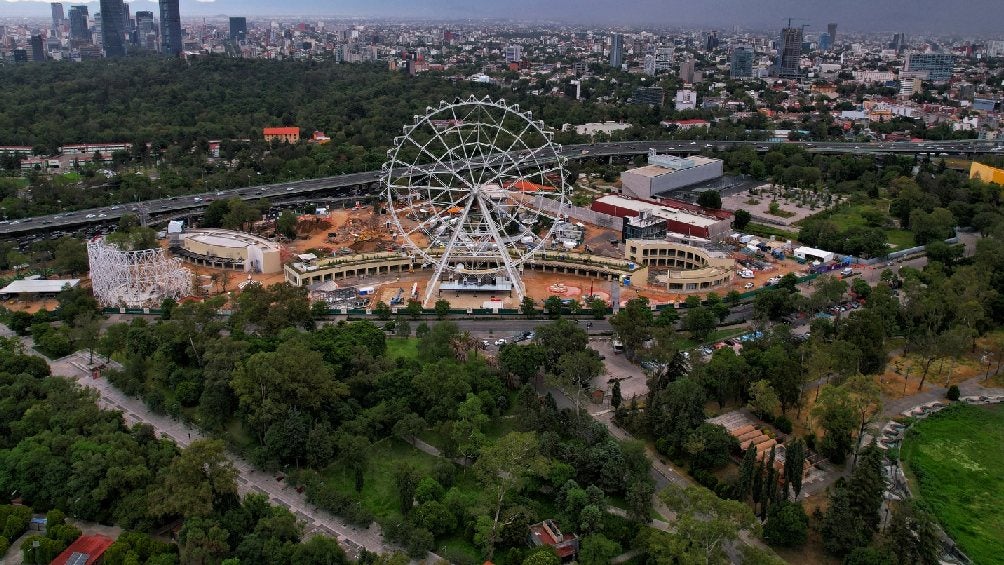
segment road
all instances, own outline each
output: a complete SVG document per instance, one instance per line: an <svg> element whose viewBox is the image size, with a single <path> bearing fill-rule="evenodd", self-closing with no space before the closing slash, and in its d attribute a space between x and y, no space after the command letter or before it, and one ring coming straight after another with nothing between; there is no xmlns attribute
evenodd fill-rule
<svg viewBox="0 0 1004 565"><path fill-rule="evenodd" d="M397 549L384 542L380 529L375 523L365 530L348 524L335 516L308 503L304 494L299 493L283 481L278 481L275 475L258 470L249 462L237 456L231 455L231 459L238 472L238 487L241 494L256 493L267 495L272 503L286 508L305 524L307 534L315 533L335 537L350 556L357 558L362 547L372 552L384 553ZM159 436L169 438L182 448L205 437L197 429L166 415L155 414L139 399L128 397L103 378L93 379L87 369L88 356L81 352L61 359L51 360L33 350L31 338L21 338L29 352L47 360L54 375L66 377L74 380L81 386L95 390L99 395L99 405L103 408L122 412L125 422L130 425L140 422L150 424ZM0 336L13 335L7 327L0 324Z"/></svg>
<svg viewBox="0 0 1004 565"><path fill-rule="evenodd" d="M381 171L367 171L331 177L248 187L151 200L9 221L0 221L0 237L57 230L74 230L89 226L114 223L124 214L148 214L165 219L199 211L215 199L232 198L251 200L266 198L277 202L313 196L324 199L320 193L338 191L340 196L372 194L380 190ZM819 153L876 154L999 154L1004 153L1004 147L992 141L978 140L951 141L854 143L836 142L789 142L785 144L804 147L807 151ZM697 141L658 140L616 142L563 146L559 155L571 159L580 159L645 154L650 148L667 153L693 154L708 150L720 151L739 146L750 146L759 152L768 151L773 145L768 142L703 140ZM453 170L494 165L523 155L499 153L459 164L450 161L444 165ZM542 162L547 159L527 159Z"/></svg>

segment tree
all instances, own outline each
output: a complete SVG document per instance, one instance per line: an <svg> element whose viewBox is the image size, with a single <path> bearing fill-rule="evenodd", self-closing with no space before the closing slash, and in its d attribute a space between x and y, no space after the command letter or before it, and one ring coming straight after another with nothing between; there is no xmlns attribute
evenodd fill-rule
<svg viewBox="0 0 1004 565"><path fill-rule="evenodd" d="M521 302L520 307L520 312L529 318L532 318L536 312L534 299L528 296L524 296Z"/></svg>
<svg viewBox="0 0 1004 565"><path fill-rule="evenodd" d="M785 489L784 498L787 498L787 488L791 487L797 498L800 493L804 471L804 465L806 453L806 447L804 441L799 437L786 446L785 455L784 473Z"/></svg>
<svg viewBox="0 0 1004 565"><path fill-rule="evenodd" d="M521 490L529 475L540 472L543 468L544 462L538 454L538 442L535 434L531 432L511 432L484 448L473 469L483 486L485 495L488 499L490 508L489 527L486 535L487 559L491 560L498 537L498 532L501 514L506 497Z"/></svg>
<svg viewBox="0 0 1004 565"><path fill-rule="evenodd" d="M851 286L852 292L858 297L866 300L870 297L872 288L866 280L862 278L855 278Z"/></svg>
<svg viewBox="0 0 1004 565"><path fill-rule="evenodd" d="M750 371L750 367L744 358L736 354L732 347L724 347L715 351L708 363L697 371L697 378L711 396L715 398L721 409L730 399L737 398L740 394L743 383Z"/></svg>
<svg viewBox="0 0 1004 565"><path fill-rule="evenodd" d="M149 501L149 512L155 516L163 516L202 517L209 516L226 497L237 496L237 471L226 454L224 443L219 440L199 440L191 443L178 457L174 458L163 476L163 482L152 490Z"/></svg>
<svg viewBox="0 0 1004 565"><path fill-rule="evenodd" d="M589 347L582 350L565 353L559 358L557 368L557 375L563 383L574 388L576 397L576 412L579 408L579 400L582 390L590 385L591 381L602 373L605 367L597 352Z"/></svg>
<svg viewBox="0 0 1004 565"><path fill-rule="evenodd" d="M881 389L872 376L856 375L847 380L841 387L847 390L850 406L854 411L857 421L857 441L855 462L867 427L874 419L880 415L883 406L881 394Z"/></svg>
<svg viewBox="0 0 1004 565"><path fill-rule="evenodd" d="M434 311L438 319L442 320L448 315L451 307L450 302L444 299L440 299L435 302L434 307Z"/></svg>
<svg viewBox="0 0 1004 565"><path fill-rule="evenodd" d="M720 193L715 190L708 190L698 193L697 204L703 207L716 210L721 209L722 205L722 201Z"/></svg>
<svg viewBox="0 0 1004 565"><path fill-rule="evenodd" d="M410 336L411 332L411 327L408 321L403 319L401 319L396 321L395 326L395 334L399 337L406 338Z"/></svg>
<svg viewBox="0 0 1004 565"><path fill-rule="evenodd" d="M391 309L389 305L382 301L378 301L373 309L373 313L381 320L386 320L390 319L391 313Z"/></svg>
<svg viewBox="0 0 1004 565"><path fill-rule="evenodd" d="M396 436L409 443L413 443L417 436L429 426L423 418L412 412L410 412L397 420L393 427L393 432Z"/></svg>
<svg viewBox="0 0 1004 565"><path fill-rule="evenodd" d="M57 270L62 273L73 274L84 273L88 272L89 264L86 247L83 241L67 237L59 239L54 252L55 265Z"/></svg>
<svg viewBox="0 0 1004 565"><path fill-rule="evenodd" d="M515 343L506 343L499 351L498 358L502 369L506 372L517 377L522 384L528 383L533 377L537 376L547 359L542 346L534 343L522 346Z"/></svg>
<svg viewBox="0 0 1004 565"><path fill-rule="evenodd" d="M808 529L808 519L801 504L787 501L781 501L770 506L768 517L763 533L765 541L772 545L786 547L794 547L801 546L806 540Z"/></svg>
<svg viewBox="0 0 1004 565"><path fill-rule="evenodd" d="M743 209L739 209L734 212L733 227L737 230L742 230L749 224L752 219L751 214L747 211Z"/></svg>
<svg viewBox="0 0 1004 565"><path fill-rule="evenodd" d="M586 301L593 318L597 320L605 319L608 309L606 302L597 298L591 298Z"/></svg>
<svg viewBox="0 0 1004 565"><path fill-rule="evenodd" d="M703 407L706 398L702 387L692 379L683 378L673 382L653 395L645 414L648 428L653 436L657 437L656 446L660 451L671 455L679 452L690 433L704 422L705 417Z"/></svg>
<svg viewBox="0 0 1004 565"><path fill-rule="evenodd" d="M615 410L619 409L623 401L622 393L621 391L620 380L615 381L611 391L611 405Z"/></svg>
<svg viewBox="0 0 1004 565"><path fill-rule="evenodd" d="M624 345L626 355L631 359L643 343L651 337L651 328L654 321L648 299L644 297L632 298L618 313L610 317L610 324Z"/></svg>
<svg viewBox="0 0 1004 565"><path fill-rule="evenodd" d="M607 538L601 534L592 534L582 538L578 556L578 562L582 565L605 565L611 563L612 559L620 554L622 550L620 544Z"/></svg>
<svg viewBox="0 0 1004 565"><path fill-rule="evenodd" d="M561 314L562 302L560 298L552 295L545 299L543 306L549 317L553 319L560 317Z"/></svg>
<svg viewBox="0 0 1004 565"><path fill-rule="evenodd" d="M730 562L724 548L739 539L742 530L758 531L758 525L750 507L740 502L721 499L705 488L692 486L683 488L671 485L660 493L660 498L677 516L674 529L669 533L651 529L641 539L650 559L657 563L695 563L722 564Z"/></svg>
<svg viewBox="0 0 1004 565"><path fill-rule="evenodd" d="M400 512L404 515L408 515L414 506L415 494L420 478L420 474L414 466L409 463L399 463L394 470L394 481L398 494Z"/></svg>
<svg viewBox="0 0 1004 565"><path fill-rule="evenodd" d="M923 565L935 565L939 563L940 547L940 537L935 523L932 517L914 501L908 501L903 504L896 506L882 539L880 546L893 555L896 563L911 563Z"/></svg>
<svg viewBox="0 0 1004 565"><path fill-rule="evenodd" d="M738 477L735 488L735 498L740 501L744 501L751 495L754 479L754 475L757 471L757 453L756 446L751 443L745 451L740 465Z"/></svg>
<svg viewBox="0 0 1004 565"><path fill-rule="evenodd" d="M868 538L878 530L881 518L880 511L886 486L883 469L884 456L882 451L877 448L874 442L861 451L859 462L852 472L848 485L848 491L852 510L862 519L867 529Z"/></svg>
<svg viewBox="0 0 1004 565"><path fill-rule="evenodd" d="M561 561L557 555L554 549L548 546L545 546L535 549L522 561L522 565L560 565Z"/></svg>
<svg viewBox="0 0 1004 565"><path fill-rule="evenodd" d="M324 407L329 406L348 393L348 387L343 383L334 380L328 365L321 353L309 349L297 340L283 342L275 352L260 352L253 355L243 364L238 364L234 372L231 385L250 426L262 441L269 427L287 416L291 407L310 415L316 415ZM339 330L329 326L313 334L319 339Z"/></svg>
<svg viewBox="0 0 1004 565"><path fill-rule="evenodd" d="M693 468L703 470L714 470L722 467L728 462L731 451L738 446L737 440L722 426L717 424L703 423L688 436L685 447L690 456L690 461Z"/></svg>
<svg viewBox="0 0 1004 565"><path fill-rule="evenodd" d="M556 372L559 358L567 352L576 352L584 350L588 344L588 334L575 322L565 319L560 319L537 327L534 340L542 349L546 358L545 369Z"/></svg>
<svg viewBox="0 0 1004 565"><path fill-rule="evenodd" d="M718 318L712 309L702 306L699 306L688 309L683 319L683 329L690 332L693 340L697 342L704 342L717 326L718 322Z"/></svg>
<svg viewBox="0 0 1004 565"><path fill-rule="evenodd" d="M842 464L851 449L852 434L856 428L857 416L847 389L826 384L821 390L818 398L812 410L812 415L824 432L824 436L820 446L821 453L831 459L834 463Z"/></svg>
<svg viewBox="0 0 1004 565"><path fill-rule="evenodd" d="M749 407L757 416L763 419L771 419L781 410L781 403L776 393L767 380L759 380L751 385L749 393L750 395Z"/></svg>
<svg viewBox="0 0 1004 565"><path fill-rule="evenodd" d="M838 481L830 495L829 504L820 524L820 531L822 535L824 548L827 552L837 556L844 556L856 548L863 547L867 545L871 537L862 517L855 512L852 506L849 491L842 477Z"/></svg>
<svg viewBox="0 0 1004 565"><path fill-rule="evenodd" d="M297 235L296 231L297 221L297 216L292 212L288 210L284 210L280 215L276 221L276 231L289 239L295 239Z"/></svg>
<svg viewBox="0 0 1004 565"><path fill-rule="evenodd" d="M413 319L417 320L422 313L423 309L421 302L417 300L409 299L405 308L405 313Z"/></svg>
<svg viewBox="0 0 1004 565"><path fill-rule="evenodd" d="M457 406L457 418L452 427L452 438L457 448L457 452L468 460L474 459L480 451L486 440L483 430L489 421L488 416L484 414L481 399L472 393L468 393L466 399Z"/></svg>

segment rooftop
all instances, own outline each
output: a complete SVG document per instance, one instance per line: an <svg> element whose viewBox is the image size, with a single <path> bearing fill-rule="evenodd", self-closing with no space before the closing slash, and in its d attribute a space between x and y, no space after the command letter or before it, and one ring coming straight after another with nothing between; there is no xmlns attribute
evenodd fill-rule
<svg viewBox="0 0 1004 565"><path fill-rule="evenodd" d="M85 535L80 537L71 544L58 556L50 563L53 565L92 565L98 562L104 553L114 542L112 538L99 534L94 535Z"/></svg>
<svg viewBox="0 0 1004 565"><path fill-rule="evenodd" d="M263 129L263 135L299 135L300 131L298 127L267 127Z"/></svg>
<svg viewBox="0 0 1004 565"><path fill-rule="evenodd" d="M643 212L650 212L652 216L668 220L672 220L694 226L709 227L723 220L712 217L694 214L684 210L652 202L627 198L616 195L606 195L594 201L596 202L633 212L639 215Z"/></svg>
<svg viewBox="0 0 1004 565"><path fill-rule="evenodd" d="M0 290L0 294L38 294L57 293L66 287L75 287L79 285L80 279L51 279L49 280L16 280Z"/></svg>

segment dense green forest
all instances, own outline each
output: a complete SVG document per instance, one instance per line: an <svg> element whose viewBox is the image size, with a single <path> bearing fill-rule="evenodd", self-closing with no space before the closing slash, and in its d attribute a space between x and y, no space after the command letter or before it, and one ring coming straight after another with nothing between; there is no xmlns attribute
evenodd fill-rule
<svg viewBox="0 0 1004 565"><path fill-rule="evenodd" d="M168 565L179 563L216 563L235 557L239 562L340 564L349 562L333 538L314 537L303 543L302 527L287 509L270 505L264 495L237 496L236 471L225 454L221 441L199 441L180 451L171 440L158 439L149 425L125 426L120 413L98 409L95 395L62 378L50 377L48 365L40 358L23 353L16 339L1 339L0 348L0 504L17 498L29 506L0 506L4 527L0 539L0 554L26 530L31 509L47 514L49 527L44 535L29 535L21 545L26 562L49 562L82 533L65 522L66 517L118 525L128 530L108 550L103 561L110 565L137 563ZM180 527L177 545L153 539L151 534Z"/></svg>

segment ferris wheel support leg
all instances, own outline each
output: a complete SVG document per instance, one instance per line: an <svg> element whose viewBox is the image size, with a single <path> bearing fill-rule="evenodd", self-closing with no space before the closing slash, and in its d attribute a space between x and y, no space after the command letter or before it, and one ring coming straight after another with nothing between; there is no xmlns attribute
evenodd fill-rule
<svg viewBox="0 0 1004 565"><path fill-rule="evenodd" d="M499 228L480 194L475 196L483 216L489 225L491 234L496 243L499 254L505 268L505 272L511 282L516 293L518 302L522 302L525 292L522 280L514 264L507 248L501 237Z"/></svg>
<svg viewBox="0 0 1004 565"><path fill-rule="evenodd" d="M460 234L462 231L471 207L476 198L472 195L468 200L463 210L456 223L456 227L445 249L441 259L436 265L436 269L433 276L430 280L427 287L423 303L423 307L429 307L435 290L439 283L443 272L448 263Z"/></svg>

